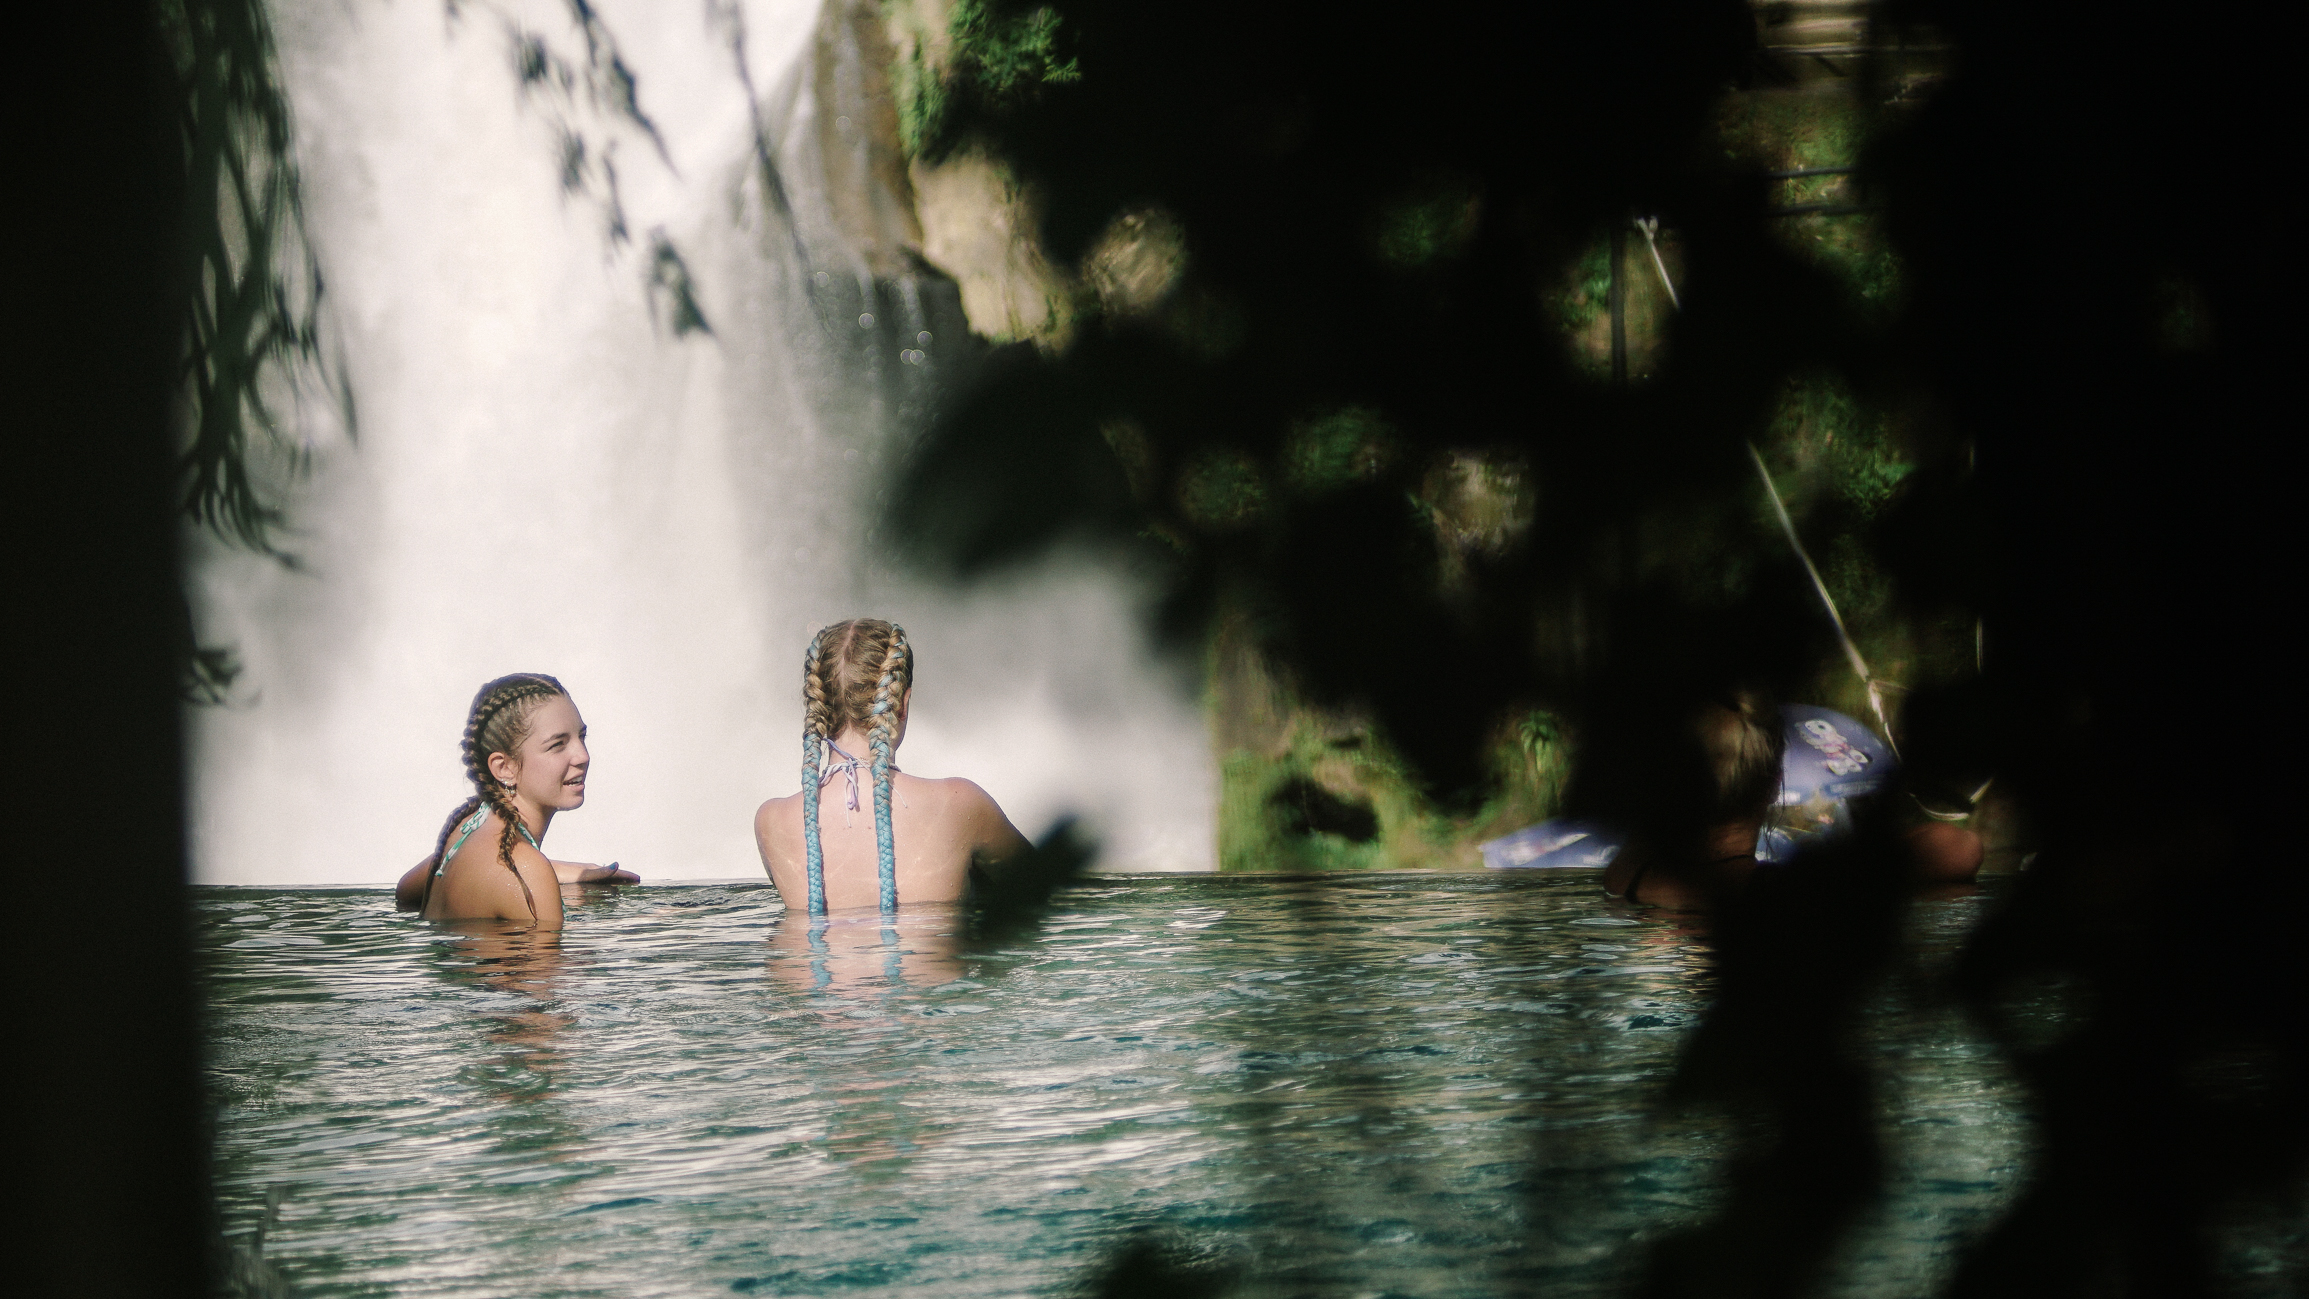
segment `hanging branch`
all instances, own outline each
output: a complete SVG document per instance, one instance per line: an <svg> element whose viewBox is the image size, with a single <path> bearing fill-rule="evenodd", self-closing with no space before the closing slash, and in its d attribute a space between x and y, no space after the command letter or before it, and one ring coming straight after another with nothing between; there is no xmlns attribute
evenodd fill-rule
<svg viewBox="0 0 2309 1299"><path fill-rule="evenodd" d="M306 233L287 99L278 79L273 32L258 0L170 0L159 11L177 82L191 253L184 313L180 422L185 479L185 515L228 541L293 564L274 539L282 518L280 504L264 488L256 462L267 450L282 453L280 467L293 477L308 468L310 441L287 433L275 399L316 381L331 390L349 434L355 427L350 393L324 354L318 322L324 280Z"/></svg>

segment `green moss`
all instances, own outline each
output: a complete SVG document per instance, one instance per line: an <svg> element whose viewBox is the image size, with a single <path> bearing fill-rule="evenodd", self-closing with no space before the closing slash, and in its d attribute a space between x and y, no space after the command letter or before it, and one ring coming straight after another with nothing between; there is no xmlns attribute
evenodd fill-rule
<svg viewBox="0 0 2309 1299"><path fill-rule="evenodd" d="M1532 713L1508 728L1492 757L1500 788L1470 816L1449 817L1431 805L1385 741L1366 732L1341 734L1340 723L1313 710L1295 708L1279 745L1267 750L1236 749L1220 755L1219 863L1224 871L1271 871L1479 867L1478 843L1556 814L1568 769L1567 750L1551 717ZM1289 794L1309 783L1348 806L1369 809L1373 832L1365 840L1294 824Z"/></svg>
<svg viewBox="0 0 2309 1299"><path fill-rule="evenodd" d="M950 94L946 83L928 63L918 40L902 54L894 70L893 87L897 110L899 144L908 157L924 156L942 136L949 112Z"/></svg>
<svg viewBox="0 0 2309 1299"><path fill-rule="evenodd" d="M1221 783L1217 830L1219 867L1227 872L1479 867L1478 843L1556 814L1569 770L1570 745L1558 720L1542 711L1524 711L1496 733L1488 760L1494 782L1489 798L1471 813L1453 816L1436 809L1383 734L1355 716L1308 706L1269 667L1247 638L1247 624L1239 617L1222 620L1211 642L1206 713L1212 719ZM1330 812L1332 829L1310 824L1309 801Z"/></svg>
<svg viewBox="0 0 2309 1299"><path fill-rule="evenodd" d="M1831 271L1851 293L1865 318L1886 319L1896 305L1901 287L1901 262L1878 232L1876 219L1862 213L1837 215L1809 215L1786 219L1784 234L1818 264Z"/></svg>

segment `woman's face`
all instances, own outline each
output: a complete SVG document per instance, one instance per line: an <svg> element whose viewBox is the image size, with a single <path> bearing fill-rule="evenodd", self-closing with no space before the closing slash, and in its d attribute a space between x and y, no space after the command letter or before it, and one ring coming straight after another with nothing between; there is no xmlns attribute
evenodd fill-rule
<svg viewBox="0 0 2309 1299"><path fill-rule="evenodd" d="M581 716L568 697L555 695L538 704L530 715L528 731L517 755L491 754L491 772L501 781L512 781L516 792L540 809L569 810L582 806L590 757L585 741L585 727Z"/></svg>

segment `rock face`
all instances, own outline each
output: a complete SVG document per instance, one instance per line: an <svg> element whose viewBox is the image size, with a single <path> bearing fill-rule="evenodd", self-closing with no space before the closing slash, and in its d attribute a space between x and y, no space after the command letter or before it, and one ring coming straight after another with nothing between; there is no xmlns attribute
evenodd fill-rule
<svg viewBox="0 0 2309 1299"><path fill-rule="evenodd" d="M974 151L932 165L916 159L908 163L922 235L920 250L928 262L957 280L964 312L973 332L996 342L1031 339L1048 346L1062 346L1072 332L1074 287L1041 255L1031 205L998 163Z"/></svg>
<svg viewBox="0 0 2309 1299"><path fill-rule="evenodd" d="M892 49L882 21L871 0L827 0L808 53L802 88L811 100L807 111L794 114L782 152L811 151L823 180L826 215L856 251L866 273L877 279L893 279L915 270L908 257L923 250L923 235L908 167L898 145L897 105L891 89Z"/></svg>
<svg viewBox="0 0 2309 1299"><path fill-rule="evenodd" d="M831 235L854 250L861 276L879 280L928 269L954 281L971 332L992 342L1031 340L1052 349L1065 346L1086 309L1122 318L1151 311L1178 285L1184 248L1177 224L1158 211L1121 213L1086 255L1078 274L1053 265L1042 251L1034 200L999 161L969 147L933 162L915 154L907 124L925 121L952 60L952 0L826 0L810 54L786 111L779 166L822 173L827 200L821 213L797 212L797 224L825 226L802 234L813 246Z"/></svg>
<svg viewBox="0 0 2309 1299"><path fill-rule="evenodd" d="M1072 318L1076 287L1041 255L1031 204L998 163L971 151L931 164L911 155L904 115L920 112L949 61L951 0L825 0L809 51L772 108L781 125L775 147L777 169L789 176L812 176L818 183L795 186L792 221L816 264L845 259L861 286L929 275L955 284L970 331L993 342L1032 339L1054 346L1064 341Z"/></svg>

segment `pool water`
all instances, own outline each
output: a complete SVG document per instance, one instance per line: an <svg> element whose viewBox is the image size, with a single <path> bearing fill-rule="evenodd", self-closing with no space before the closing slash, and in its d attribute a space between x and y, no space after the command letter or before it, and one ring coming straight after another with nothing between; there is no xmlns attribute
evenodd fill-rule
<svg viewBox="0 0 2309 1299"><path fill-rule="evenodd" d="M298 1295L1011 1295L1065 1291L1134 1239L1239 1277L1240 1295L1600 1295L1625 1289L1652 1238L1699 1221L1719 1202L1735 1131L1726 1117L1665 1107L1661 1092L1711 989L1703 936L1671 918L1610 903L1584 873L1104 878L1070 893L1037 933L986 954L964 952L948 915L811 925L784 917L767 884L649 887L577 898L560 941L508 932L455 932L395 913L382 890L201 889L197 914L208 1009L219 1196L228 1232L247 1235L278 1196L262 1255ZM1831 1290L1869 1295L1929 1294L2019 1188L2030 1158L2019 1087L1988 1045L1897 977L1878 993L1858 1050L1875 1063L1891 1189L1836 1261ZM1912 920L1910 963L1945 959L1986 902L1976 895L1923 903Z"/></svg>

